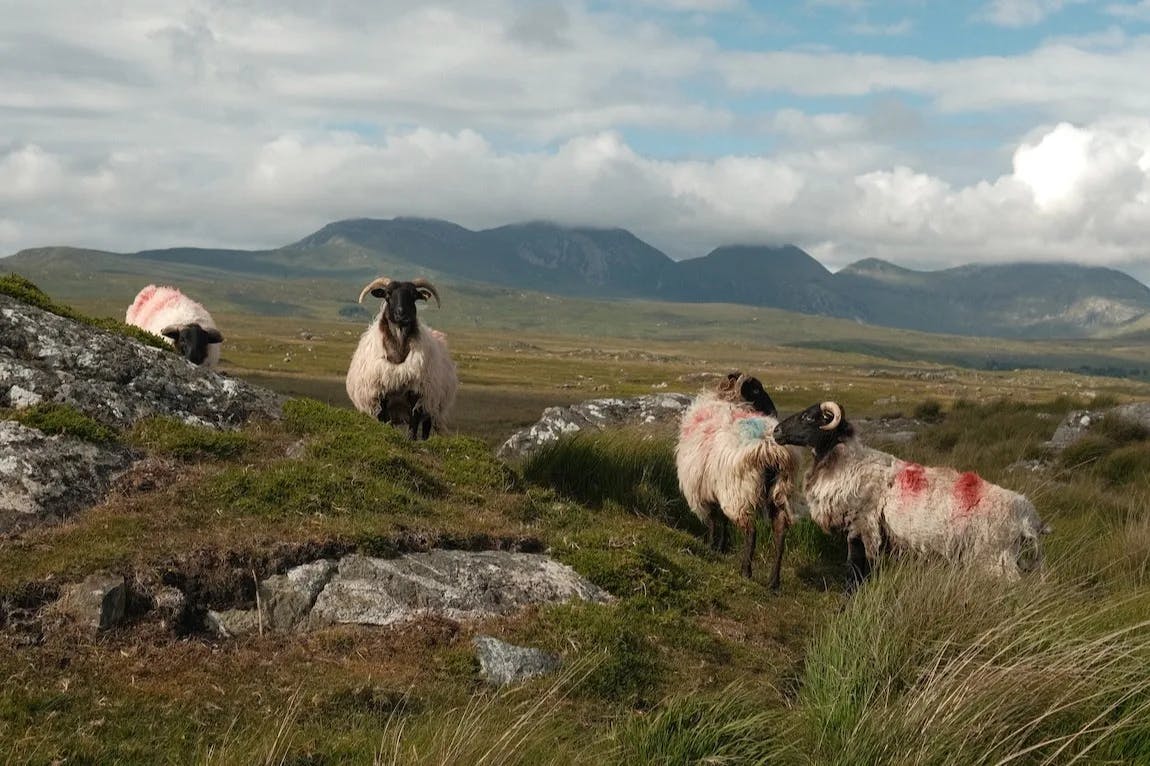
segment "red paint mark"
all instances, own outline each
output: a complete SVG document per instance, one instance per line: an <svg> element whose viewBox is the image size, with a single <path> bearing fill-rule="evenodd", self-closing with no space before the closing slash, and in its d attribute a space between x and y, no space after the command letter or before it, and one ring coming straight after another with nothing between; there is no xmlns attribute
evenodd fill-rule
<svg viewBox="0 0 1150 766"><path fill-rule="evenodd" d="M985 490L985 483L976 473L968 472L962 474L955 483L953 490L957 514L970 514L983 498Z"/></svg>
<svg viewBox="0 0 1150 766"><path fill-rule="evenodd" d="M150 323L159 312L182 299L182 293L177 289L169 287L157 287L150 291L146 288L142 293L147 293L138 297L132 308L136 312L132 323L145 328L149 328Z"/></svg>
<svg viewBox="0 0 1150 766"><path fill-rule="evenodd" d="M900 492L904 500L913 498L925 491L928 483L924 466L914 463L907 463L897 475L897 481Z"/></svg>

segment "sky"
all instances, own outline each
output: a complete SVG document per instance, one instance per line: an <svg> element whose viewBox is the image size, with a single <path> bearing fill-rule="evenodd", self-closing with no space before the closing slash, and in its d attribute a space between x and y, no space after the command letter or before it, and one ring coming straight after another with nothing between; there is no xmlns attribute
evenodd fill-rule
<svg viewBox="0 0 1150 766"><path fill-rule="evenodd" d="M675 258L694 257L729 243L798 244L833 270L867 256L932 270L976 261L1067 260L1119 268L1150 282L1150 0L887 0L661 0L391 2L386 0L0 0L0 255L35 246L62 244L125 251L176 246L261 248L287 244L336 219L426 215L480 228L531 220L629 229Z"/></svg>

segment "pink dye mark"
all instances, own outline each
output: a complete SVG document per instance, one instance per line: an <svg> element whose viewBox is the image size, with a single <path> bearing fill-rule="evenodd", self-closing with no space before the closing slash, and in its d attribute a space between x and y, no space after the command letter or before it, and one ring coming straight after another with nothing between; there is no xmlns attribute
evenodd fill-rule
<svg viewBox="0 0 1150 766"><path fill-rule="evenodd" d="M692 436L702 427L709 418L709 413L704 410L698 410L692 416L689 421L684 423L682 429L683 436Z"/></svg>
<svg viewBox="0 0 1150 766"><path fill-rule="evenodd" d="M976 473L968 472L962 474L956 482L953 489L956 510L958 514L965 515L970 514L982 500L985 490L985 483Z"/></svg>
<svg viewBox="0 0 1150 766"><path fill-rule="evenodd" d="M148 285L139 292L127 313L127 322L135 322L141 310L152 298L155 293L159 288L155 285Z"/></svg>
<svg viewBox="0 0 1150 766"><path fill-rule="evenodd" d="M149 296L148 302L140 306L140 309L136 316L137 325L148 327L152 319L161 311L182 298L181 292L175 288L161 287Z"/></svg>
<svg viewBox="0 0 1150 766"><path fill-rule="evenodd" d="M925 469L922 465L914 463L907 463L897 475L897 482L902 500L910 500L924 492L927 488L927 481Z"/></svg>

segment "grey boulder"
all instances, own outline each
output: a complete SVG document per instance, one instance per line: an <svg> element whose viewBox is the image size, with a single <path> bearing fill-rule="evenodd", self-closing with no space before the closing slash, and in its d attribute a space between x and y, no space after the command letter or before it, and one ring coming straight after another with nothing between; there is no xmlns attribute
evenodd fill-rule
<svg viewBox="0 0 1150 766"><path fill-rule="evenodd" d="M476 636L473 641L482 677L488 682L498 686L505 686L552 673L559 667L560 662L557 657L537 649L517 646L489 636Z"/></svg>
<svg viewBox="0 0 1150 766"><path fill-rule="evenodd" d="M125 617L127 602L127 587L123 576L106 573L98 573L89 576L81 582L65 587L55 605L56 612L78 623L96 630L106 630L119 624Z"/></svg>

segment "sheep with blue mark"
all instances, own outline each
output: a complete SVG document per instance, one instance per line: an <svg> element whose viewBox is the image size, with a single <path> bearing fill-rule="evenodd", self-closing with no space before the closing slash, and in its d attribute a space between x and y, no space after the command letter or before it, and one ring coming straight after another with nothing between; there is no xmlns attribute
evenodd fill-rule
<svg viewBox="0 0 1150 766"><path fill-rule="evenodd" d="M723 379L715 389L702 392L683 414L675 452L679 486L690 508L706 526L711 547L719 551L724 547L726 520L732 522L745 535L740 569L743 575L750 578L756 541L756 517L759 513L771 524L775 541L774 559L770 587L778 589L786 531L792 520L788 497L793 487L795 461L789 450L774 441L772 434L778 423L777 410L757 378L736 372Z"/></svg>

